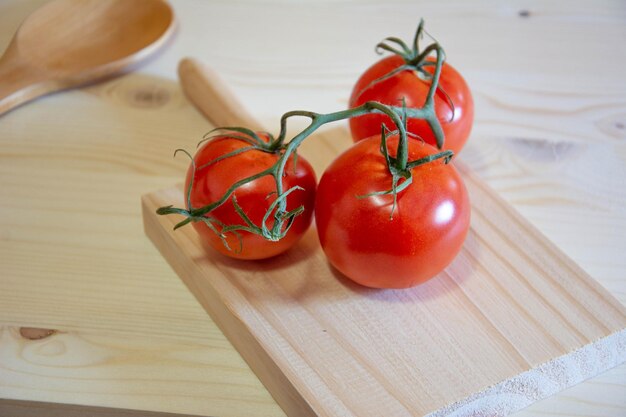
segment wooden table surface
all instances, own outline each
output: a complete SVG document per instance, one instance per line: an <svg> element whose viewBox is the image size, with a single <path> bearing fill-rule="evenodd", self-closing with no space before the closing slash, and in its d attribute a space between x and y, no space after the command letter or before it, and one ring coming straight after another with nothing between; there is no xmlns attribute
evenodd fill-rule
<svg viewBox="0 0 626 417"><path fill-rule="evenodd" d="M142 232L139 195L181 181L187 161L171 157L175 147L191 148L211 126L183 96L175 74L179 58L193 55L216 69L257 117L268 126L275 126L281 113L296 108L326 111L344 109L353 81L374 60L373 45L388 34L410 38L421 15L426 18L427 29L445 47L449 61L464 74L475 95L476 121L470 142L461 156L483 179L621 301L626 303L626 81L626 3L622 1L484 1L480 3L425 1L258 2L254 1L172 1L178 18L178 31L166 50L133 73L95 85L46 97L0 117L0 399L0 409L25 416L43 402L214 416L285 416L279 407ZM521 411L520 416L626 416L626 364ZM44 1L38 0L3 0L0 4L0 50L5 47L22 19ZM21 327L54 329L58 332L38 340ZM67 415L83 410L63 405L54 409ZM126 411L108 411L109 415L127 415Z"/></svg>

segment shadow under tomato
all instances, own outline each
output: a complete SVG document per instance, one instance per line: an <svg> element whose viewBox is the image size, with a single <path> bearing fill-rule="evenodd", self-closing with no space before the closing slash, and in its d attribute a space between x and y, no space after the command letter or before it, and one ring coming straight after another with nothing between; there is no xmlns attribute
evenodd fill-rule
<svg viewBox="0 0 626 417"><path fill-rule="evenodd" d="M270 258L258 260L243 260L230 257L221 253L214 249L206 242L202 240L202 245L207 255L214 261L233 270L244 271L255 271L276 272L281 271L302 263L309 259L316 250L316 246L318 245L316 233L313 229L309 229L305 234L292 248L285 252Z"/></svg>
<svg viewBox="0 0 626 417"><path fill-rule="evenodd" d="M477 264L480 260L481 244L475 232L470 228L463 247L455 259L444 271L425 283L406 289L376 289L363 286L346 277L328 262L320 246L314 225L309 229L298 243L285 253L265 260L248 261L231 258L218 252L205 243L202 244L207 257L219 266L225 274L225 278L236 281L242 290L254 298L265 298L265 302L278 303L297 302L303 304L318 302L331 303L359 297L378 303L387 304L432 302L442 298L452 297L456 298L463 297L463 286L473 278L480 278L476 272Z"/></svg>
<svg viewBox="0 0 626 417"><path fill-rule="evenodd" d="M425 283L407 289L376 289L363 286L351 280L334 267L327 261L319 244L314 226L303 237L294 247L284 253L269 259L253 261L245 261L227 257L203 243L203 246L209 258L235 275L240 283L245 282L248 291L254 291L256 286L255 281L264 280L262 287L272 292L264 295L275 302L296 301L303 304L320 301L329 302L341 302L347 297L358 296L378 303L389 304L424 302L430 302L442 298L458 295L466 281L474 277L480 248L474 232L470 229L464 247L454 261L444 271ZM262 297L262 294L254 294L255 297ZM471 251L467 250L469 246L473 247Z"/></svg>
<svg viewBox="0 0 626 417"><path fill-rule="evenodd" d="M372 288L364 286L353 281L329 264L328 266L330 271L339 284L347 291L362 297L386 303L411 303L416 301L416 299L421 300L438 298L444 294L447 290L436 282L443 277L438 276L422 284L413 287L400 289L388 288L390 289L380 288Z"/></svg>

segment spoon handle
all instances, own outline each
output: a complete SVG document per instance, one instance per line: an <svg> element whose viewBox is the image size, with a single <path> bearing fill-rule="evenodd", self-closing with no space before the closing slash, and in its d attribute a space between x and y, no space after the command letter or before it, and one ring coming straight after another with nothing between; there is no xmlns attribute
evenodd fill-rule
<svg viewBox="0 0 626 417"><path fill-rule="evenodd" d="M0 115L24 103L51 91L51 85L48 83L44 83L38 72L26 65L13 54L10 48L0 59Z"/></svg>
<svg viewBox="0 0 626 417"><path fill-rule="evenodd" d="M216 72L209 67L202 64L195 59L185 58L179 62L178 72L183 90L189 99L208 120L217 127L226 127L241 126L257 131L264 130L261 124L239 102Z"/></svg>

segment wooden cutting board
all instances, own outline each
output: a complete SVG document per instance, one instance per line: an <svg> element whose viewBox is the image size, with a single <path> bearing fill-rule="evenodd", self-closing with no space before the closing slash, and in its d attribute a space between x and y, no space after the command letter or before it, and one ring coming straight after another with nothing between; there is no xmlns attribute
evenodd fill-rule
<svg viewBox="0 0 626 417"><path fill-rule="evenodd" d="M171 231L180 218L155 215L156 208L171 204L183 206L183 191L179 186L146 195L141 199L146 233L289 416L416 416L420 415L503 416L626 361L626 309L457 159L456 166L463 174L472 204L472 227L460 255L441 275L418 287L406 290L375 290L361 287L344 278L326 262L313 228L290 252L270 260L251 262L234 261L205 248L192 227ZM301 153L311 161L318 173L350 142L346 130L335 131L331 134L320 134L306 142Z"/></svg>

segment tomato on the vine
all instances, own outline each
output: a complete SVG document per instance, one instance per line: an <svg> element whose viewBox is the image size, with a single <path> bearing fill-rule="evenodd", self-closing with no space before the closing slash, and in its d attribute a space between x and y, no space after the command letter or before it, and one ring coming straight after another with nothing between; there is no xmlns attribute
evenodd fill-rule
<svg viewBox="0 0 626 417"><path fill-rule="evenodd" d="M365 286L379 288L405 288L419 284L438 274L452 261L462 246L469 227L470 207L467 192L459 173L452 164L445 164L441 159L412 168L412 183L396 195L396 204L392 194L371 195L392 188L392 178L385 157L380 153L381 140L379 135L358 142L334 160L324 173L317 189L315 216L319 239L327 258L334 267L354 281ZM408 157L413 161L438 152L435 148L418 140L408 139ZM395 156L398 140L397 136L388 139L387 147L391 156Z"/></svg>
<svg viewBox="0 0 626 417"><path fill-rule="evenodd" d="M193 225L203 240L220 253L237 259L263 259L277 255L292 247L304 233L311 223L315 197L316 179L312 166L302 157L298 156L296 164L292 156L287 160L282 181L284 191L296 186L303 188L292 191L287 200L287 211L303 206L305 211L298 215L284 237L277 241L270 241L259 235L244 230L226 232L224 235L228 248L218 234L202 221L193 221ZM197 152L194 158L196 168L190 198L192 207L197 208L209 205L220 199L236 182L259 173L275 165L281 154L257 149L250 149L224 158L225 155L246 147L251 147L249 143L231 136L225 135L213 139L202 146ZM272 203L276 198L276 184L273 176L266 175L237 188L234 192L237 204L254 224L260 225ZM225 202L206 215L216 220L217 230L221 225L247 225L237 211L231 197ZM194 168L191 164L186 177L185 190L188 189ZM258 136L267 141L267 136L259 132ZM269 216L268 222L272 222L273 216Z"/></svg>
<svg viewBox="0 0 626 417"><path fill-rule="evenodd" d="M349 103L351 109L369 101L374 101L393 106L403 106L402 99L408 108L419 108L424 105L430 85L430 81L422 79L415 70L405 69L388 78L376 81L405 64L405 59L398 55L392 55L377 62L365 71L354 86ZM443 149L451 150L457 155L468 139L473 122L474 112L473 100L468 85L460 74L450 65L444 62L434 100L436 114L442 125L445 141ZM382 122L392 129L393 124L389 117L381 114L369 114L349 119L350 129L354 142L379 134ZM425 120L408 118L407 131L422 138L427 143L435 145L436 141L430 126ZM430 74L434 73L434 65L427 65L422 68ZM426 62L434 63L433 59L427 57Z"/></svg>

